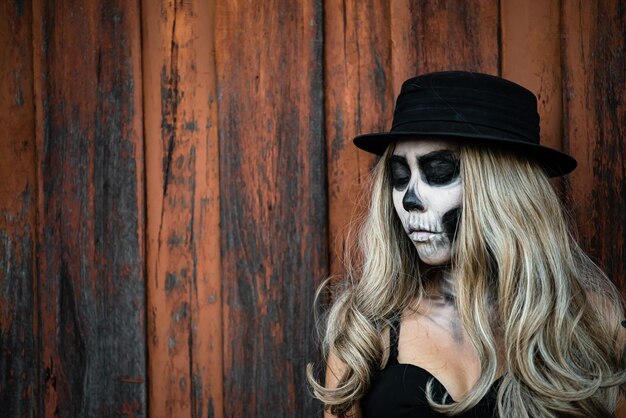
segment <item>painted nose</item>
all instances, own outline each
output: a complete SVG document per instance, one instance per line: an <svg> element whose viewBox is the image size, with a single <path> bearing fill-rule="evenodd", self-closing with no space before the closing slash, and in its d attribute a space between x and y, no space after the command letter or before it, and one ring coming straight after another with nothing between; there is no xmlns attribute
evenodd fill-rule
<svg viewBox="0 0 626 418"><path fill-rule="evenodd" d="M413 188L409 188L403 198L402 202L403 206L406 211L424 211L424 204L416 194Z"/></svg>

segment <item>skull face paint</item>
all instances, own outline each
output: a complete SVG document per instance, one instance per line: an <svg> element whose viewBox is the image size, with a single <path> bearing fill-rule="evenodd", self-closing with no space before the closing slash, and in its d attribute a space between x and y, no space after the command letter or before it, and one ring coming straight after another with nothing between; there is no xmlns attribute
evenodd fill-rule
<svg viewBox="0 0 626 418"><path fill-rule="evenodd" d="M457 149L452 143L442 140L399 140L390 161L391 176L393 189L392 196L396 213L405 231L413 243L422 262L429 265L443 265L449 263L452 256L454 236L458 222L463 189L460 173Z"/></svg>

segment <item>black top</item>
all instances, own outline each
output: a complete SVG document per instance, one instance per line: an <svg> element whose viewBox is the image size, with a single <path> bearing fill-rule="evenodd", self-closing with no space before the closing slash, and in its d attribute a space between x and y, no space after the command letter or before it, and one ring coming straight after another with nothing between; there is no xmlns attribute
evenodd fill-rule
<svg viewBox="0 0 626 418"><path fill-rule="evenodd" d="M447 415L434 411L429 405L425 394L426 386L429 380L433 379L433 393L436 399L441 399L446 390L443 385L431 374L423 368L410 364L400 364L397 359L398 351L398 339L400 328L400 322L398 318L392 325L390 329L390 352L389 359L384 369L377 371L373 376L369 390L361 401L361 410L364 418L429 418L446 417ZM498 417L496 401L498 382L496 381L486 396L475 407L456 417L463 418L483 418ZM447 400L452 401L449 395Z"/></svg>

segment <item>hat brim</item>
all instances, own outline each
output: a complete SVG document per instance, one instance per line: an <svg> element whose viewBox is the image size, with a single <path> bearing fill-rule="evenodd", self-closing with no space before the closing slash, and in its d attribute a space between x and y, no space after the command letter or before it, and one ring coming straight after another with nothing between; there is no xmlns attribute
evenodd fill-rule
<svg viewBox="0 0 626 418"><path fill-rule="evenodd" d="M576 160L567 154L552 148L541 145L499 136L492 136L481 134L441 132L430 132L426 133L394 131L359 135L353 139L354 145L365 151L379 155L383 155L388 145L397 140L414 138L419 139L444 139L454 141L462 145L465 139L468 144L481 144L521 153L536 161L550 177L562 176L571 172L576 168L577 164Z"/></svg>

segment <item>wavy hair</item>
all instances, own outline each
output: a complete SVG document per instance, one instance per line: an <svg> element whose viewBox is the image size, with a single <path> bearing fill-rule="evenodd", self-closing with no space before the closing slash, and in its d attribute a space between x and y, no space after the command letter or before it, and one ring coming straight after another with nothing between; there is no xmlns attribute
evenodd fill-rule
<svg viewBox="0 0 626 418"><path fill-rule="evenodd" d="M461 175L464 186L461 216L456 237L452 266L455 301L461 320L479 356L481 371L478 381L461 401L450 404L434 397L429 383L426 396L434 409L449 415L457 415L475 406L489 392L499 369L505 372L498 390L498 409L501 417L546 417L579 416L610 417L616 408L620 387L626 380L624 356L618 334L623 313L623 303L616 289L602 271L585 255L572 236L558 198L541 167L524 157L500 149L476 146L462 146L460 150ZM346 368L336 388L327 388L316 380L309 364L306 374L314 394L334 416L346 417L368 390L373 372L385 366L383 332L394 316L421 299L424 292L413 245L404 232L392 205L389 161L393 146L388 149L372 172L370 206L348 253L343 288L321 322L322 350L325 363L331 350Z"/></svg>

